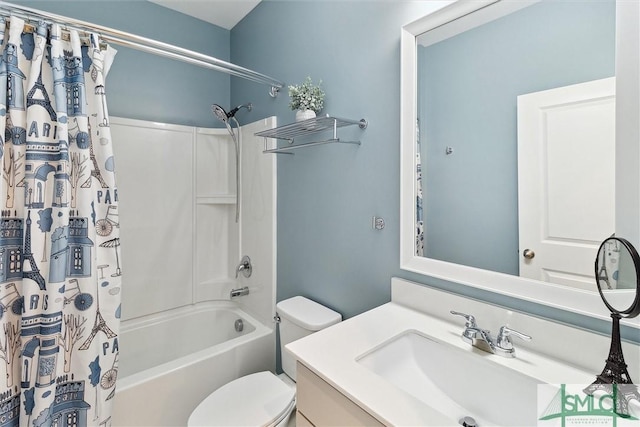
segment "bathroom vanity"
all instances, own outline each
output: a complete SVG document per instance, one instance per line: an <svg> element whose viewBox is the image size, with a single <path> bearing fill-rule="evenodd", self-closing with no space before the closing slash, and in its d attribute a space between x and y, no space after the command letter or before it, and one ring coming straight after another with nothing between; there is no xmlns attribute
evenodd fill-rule
<svg viewBox="0 0 640 427"><path fill-rule="evenodd" d="M590 384L601 368L609 347L609 337L516 312L403 280L394 278L392 282L392 301L388 303L288 345L286 349L298 359L298 425L419 425L456 426L463 417L471 416L481 425L536 425L541 413L554 396L539 390L538 384L558 385L563 384ZM473 314L480 327L496 332L503 324L532 336L529 342L514 339L515 357L503 357L483 351L464 342L460 337L465 328L465 320L451 314L451 310ZM640 346L622 343L632 379L640 379ZM640 412L640 404L634 410Z"/></svg>
<svg viewBox="0 0 640 427"><path fill-rule="evenodd" d="M382 426L382 423L304 365L298 362L297 367L297 407L296 426L331 425L370 426Z"/></svg>

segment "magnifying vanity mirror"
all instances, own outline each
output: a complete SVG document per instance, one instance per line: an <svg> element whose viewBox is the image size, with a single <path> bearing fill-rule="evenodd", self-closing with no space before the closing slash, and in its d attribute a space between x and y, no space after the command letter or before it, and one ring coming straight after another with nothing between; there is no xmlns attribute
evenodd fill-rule
<svg viewBox="0 0 640 427"><path fill-rule="evenodd" d="M611 317L613 321L610 351L603 371L590 386L585 389L585 393L592 394L599 390L603 390L611 395L615 396L614 405L615 412L622 416L629 417L629 401L634 400L640 401L640 394L631 379L623 356L620 335L620 318L635 318L640 312L640 257L631 243L623 238L611 237L602 242L599 248L595 264L595 273L598 291L604 303L611 313Z"/></svg>
<svg viewBox="0 0 640 427"><path fill-rule="evenodd" d="M597 288L604 303L611 312L622 317L634 317L640 314L640 285L638 280L640 276L640 258L637 252L630 242L623 238L610 237L601 243L595 263L595 269Z"/></svg>
<svg viewBox="0 0 640 427"><path fill-rule="evenodd" d="M628 236L631 242L640 243L640 154L637 134L640 129L637 71L640 37L640 6L631 2L577 0L572 2L508 0L494 1L460 0L403 27L401 61L401 269L601 319L610 318L593 285L592 267L601 241L613 234ZM620 287L604 291L612 301L619 301L626 290ZM627 319L622 322L640 329L639 321Z"/></svg>

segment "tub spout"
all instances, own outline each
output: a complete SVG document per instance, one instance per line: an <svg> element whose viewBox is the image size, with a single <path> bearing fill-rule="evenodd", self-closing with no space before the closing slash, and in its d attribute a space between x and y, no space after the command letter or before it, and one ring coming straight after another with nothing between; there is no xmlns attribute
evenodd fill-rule
<svg viewBox="0 0 640 427"><path fill-rule="evenodd" d="M245 286L246 287L233 289L230 292L230 297L232 298L241 296L245 296L249 294L249 287Z"/></svg>

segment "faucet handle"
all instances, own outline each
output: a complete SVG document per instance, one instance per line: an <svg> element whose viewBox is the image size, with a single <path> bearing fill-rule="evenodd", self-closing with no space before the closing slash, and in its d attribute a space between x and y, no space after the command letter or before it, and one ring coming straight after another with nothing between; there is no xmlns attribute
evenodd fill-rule
<svg viewBox="0 0 640 427"><path fill-rule="evenodd" d="M496 341L496 346L504 350L513 350L513 345L511 341L510 336L514 336L519 338L525 341L531 341L532 337L512 329L507 326L502 326L499 331Z"/></svg>
<svg viewBox="0 0 640 427"><path fill-rule="evenodd" d="M464 313L452 310L449 312L453 315L456 315L464 317L466 321L466 325L464 325L468 328L476 328L477 326L475 318L473 315L466 314Z"/></svg>
<svg viewBox="0 0 640 427"><path fill-rule="evenodd" d="M251 276L252 272L252 268L251 261L249 257L250 256L245 255L241 260L241 261L236 268L235 277L238 278L240 272L242 272L243 276L247 278Z"/></svg>

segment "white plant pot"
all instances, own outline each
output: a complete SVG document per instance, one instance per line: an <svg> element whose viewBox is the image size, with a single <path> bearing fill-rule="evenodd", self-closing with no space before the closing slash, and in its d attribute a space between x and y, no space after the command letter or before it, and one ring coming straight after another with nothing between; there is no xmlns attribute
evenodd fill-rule
<svg viewBox="0 0 640 427"><path fill-rule="evenodd" d="M296 122L299 122L314 118L316 117L316 113L312 110L306 109L308 110L297 110L295 118Z"/></svg>

